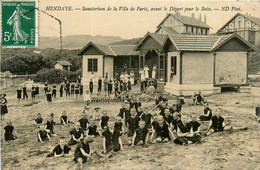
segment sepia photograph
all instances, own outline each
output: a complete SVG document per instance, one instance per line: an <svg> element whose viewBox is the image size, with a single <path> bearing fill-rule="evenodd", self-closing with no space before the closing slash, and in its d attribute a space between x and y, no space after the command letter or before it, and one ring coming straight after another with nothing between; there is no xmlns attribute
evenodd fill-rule
<svg viewBox="0 0 260 170"><path fill-rule="evenodd" d="M260 12L260 1L203 0L199 1L161 0L125 0L113 1L103 0L97 1L85 0L1 0L1 47L0 54L1 88L0 92L1 106L1 169L5 170L22 169L72 170L103 169L119 170L134 169L213 170L260 170Z"/></svg>

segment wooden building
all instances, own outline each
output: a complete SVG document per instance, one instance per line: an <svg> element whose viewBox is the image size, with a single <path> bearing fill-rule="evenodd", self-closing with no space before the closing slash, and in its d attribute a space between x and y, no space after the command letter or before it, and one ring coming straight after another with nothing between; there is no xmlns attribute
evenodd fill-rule
<svg viewBox="0 0 260 170"><path fill-rule="evenodd" d="M215 36L183 35L168 35L163 44L162 51L166 52L168 66L166 67L167 77L167 82L165 87L165 91L175 94L179 94L180 91L183 91L185 95L192 95L194 91L201 91L205 94L219 93L222 87L238 87L248 85L248 77L247 66L249 52L257 49L247 41L237 34L229 34L231 35ZM176 71L172 74L171 72L171 68Z"/></svg>
<svg viewBox="0 0 260 170"><path fill-rule="evenodd" d="M199 35L208 35L211 27L210 26L206 24L206 14L204 17L204 21L202 21L201 16L200 14L199 17L200 18L195 18L194 13L192 13L191 17L180 15L180 13L174 13L176 14L169 13L162 21L157 27L156 33L163 34L180 34Z"/></svg>
<svg viewBox="0 0 260 170"><path fill-rule="evenodd" d="M238 13L236 15L232 17L229 21L220 28L217 33L220 34L229 34L236 33L252 44L258 46L256 47L260 47L260 18L254 17L250 15L246 14L246 15Z"/></svg>
<svg viewBox="0 0 260 170"><path fill-rule="evenodd" d="M87 84L89 82L90 78L94 78L94 81L97 81L98 78L107 76L111 78L112 77L113 77L115 72L120 73L124 71L124 66L127 65L127 69L128 73L133 70L134 71L136 76L138 77L139 75L139 52L135 51L134 50L135 45L101 45L90 42L84 47L83 47L79 54L80 55L82 56L82 74L83 84Z"/></svg>

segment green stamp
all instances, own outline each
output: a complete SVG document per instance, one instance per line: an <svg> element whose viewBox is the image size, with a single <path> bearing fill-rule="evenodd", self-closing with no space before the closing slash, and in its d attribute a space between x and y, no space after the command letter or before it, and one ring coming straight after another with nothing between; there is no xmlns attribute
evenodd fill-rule
<svg viewBox="0 0 260 170"><path fill-rule="evenodd" d="M35 1L2 1L2 47L34 47L38 46L38 17L37 2Z"/></svg>

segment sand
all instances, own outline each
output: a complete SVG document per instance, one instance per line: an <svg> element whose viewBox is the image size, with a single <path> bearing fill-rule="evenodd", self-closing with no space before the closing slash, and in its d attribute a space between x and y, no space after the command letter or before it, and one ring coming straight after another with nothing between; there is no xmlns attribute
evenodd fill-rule
<svg viewBox="0 0 260 170"><path fill-rule="evenodd" d="M224 110L223 117L234 126L248 126L248 131L224 132L215 133L211 136L202 138L202 143L185 146L180 146L171 142L164 144L153 144L146 147L139 146L134 148L124 145L125 150L113 153L109 157L101 158L94 156L93 160L84 164L84 169L260 169L260 132L259 128L260 124L255 121L253 116L255 104L260 102L260 87L252 87L250 93L227 92L206 97L206 99L212 109L220 107ZM58 122L63 110L66 110L69 118L75 122L79 119L83 109L84 104L81 98L60 99L59 96L50 106L43 95L43 89L40 89L42 95L33 102L29 99L24 101L22 99L18 105L17 103L15 87L2 90L7 94L9 112L6 116L6 120L12 120L15 128L18 134L17 140L1 144L1 169L77 169L70 166L74 164L72 160L74 156L57 158L45 158L49 151L48 146L55 146L58 142L59 136L65 136L69 141L69 131L73 126L68 127L57 125L57 137L52 137L50 142L40 143L36 141L36 134L38 129L30 123L36 116L37 112L41 112L45 121L50 113L54 113L54 120ZM103 110L107 110L109 115L114 116L118 114L120 107L120 102L104 102L91 104L91 107L99 106ZM203 106L191 106L192 98L186 98L182 111L188 114L194 113L200 116L203 112ZM102 151L102 137L97 137L90 147ZM208 122L202 122L201 128L204 132L208 126ZM4 120L1 125L1 130L7 124ZM123 143L126 143L126 137L122 136ZM149 105L154 102L143 102ZM72 146L73 153L76 146ZM170 99L169 104L175 101Z"/></svg>

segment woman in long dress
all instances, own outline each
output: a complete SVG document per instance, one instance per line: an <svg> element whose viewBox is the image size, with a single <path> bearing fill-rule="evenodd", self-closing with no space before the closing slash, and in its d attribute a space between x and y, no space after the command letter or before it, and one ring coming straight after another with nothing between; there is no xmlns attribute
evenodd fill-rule
<svg viewBox="0 0 260 170"><path fill-rule="evenodd" d="M8 112L7 105L6 107L7 101L5 97L6 95L5 94L1 94L0 98L1 104L1 120L4 120L5 118L5 114L9 113Z"/></svg>
<svg viewBox="0 0 260 170"><path fill-rule="evenodd" d="M16 9L13 13L12 16L8 19L7 24L11 26L13 26L13 36L12 40L16 42L14 43L17 44L20 42L24 41L25 45L27 42L27 40L29 36L29 34L25 33L21 28L21 22L22 18L29 20L31 20L32 19L24 15L24 14L28 11L23 9L19 6L21 5L19 3L16 7Z"/></svg>
<svg viewBox="0 0 260 170"><path fill-rule="evenodd" d="M149 77L149 69L147 65L145 65L144 69L145 79L148 79Z"/></svg>
<svg viewBox="0 0 260 170"><path fill-rule="evenodd" d="M152 78L155 79L156 79L157 67L157 65L154 65L153 67L152 74Z"/></svg>
<svg viewBox="0 0 260 170"><path fill-rule="evenodd" d="M134 85L134 78L135 76L134 71L131 71L130 74L130 79L131 85Z"/></svg>

